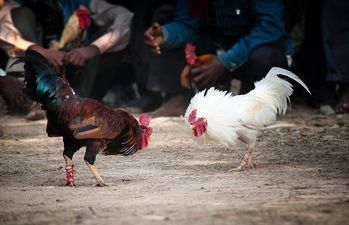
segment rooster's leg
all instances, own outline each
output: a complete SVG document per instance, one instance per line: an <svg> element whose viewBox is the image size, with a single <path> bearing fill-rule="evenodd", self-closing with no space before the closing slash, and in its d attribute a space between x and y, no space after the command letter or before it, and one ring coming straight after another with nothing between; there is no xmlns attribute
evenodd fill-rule
<svg viewBox="0 0 349 225"><path fill-rule="evenodd" d="M248 168L252 169L256 167L256 164L254 162L254 155L252 150L251 149L251 153L248 159L247 164L247 168Z"/></svg>
<svg viewBox="0 0 349 225"><path fill-rule="evenodd" d="M107 186L109 185L105 182L104 181L97 171L94 165L92 165L87 161L85 159L85 162L89 168L93 175L96 179L98 183L97 185L103 187L103 186Z"/></svg>
<svg viewBox="0 0 349 225"><path fill-rule="evenodd" d="M239 166L231 169L227 172L239 171L243 171L246 169L252 169L256 166L255 165L253 162L253 154L252 152L255 145L255 136L251 135L251 136L244 135L240 135L239 138L242 141L246 144L246 150Z"/></svg>
<svg viewBox="0 0 349 225"><path fill-rule="evenodd" d="M66 164L66 186L74 186L74 179L75 165L72 160L72 159L68 157L68 156L64 154L63 156Z"/></svg>
<svg viewBox="0 0 349 225"><path fill-rule="evenodd" d="M252 153L251 149L246 149L246 150L239 166L231 169L227 172L240 171L244 171L245 169L249 169L250 167L250 169L254 168L252 158Z"/></svg>

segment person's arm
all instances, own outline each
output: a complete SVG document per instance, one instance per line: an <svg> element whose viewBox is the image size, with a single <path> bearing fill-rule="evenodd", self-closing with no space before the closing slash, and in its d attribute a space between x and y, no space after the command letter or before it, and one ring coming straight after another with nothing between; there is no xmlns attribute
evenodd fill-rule
<svg viewBox="0 0 349 225"><path fill-rule="evenodd" d="M64 60L66 53L62 51L44 48L36 44L34 44L30 46L29 45L28 49L33 50L38 52L42 55L53 65L57 72L58 71L60 70L58 69L64 65Z"/></svg>
<svg viewBox="0 0 349 225"><path fill-rule="evenodd" d="M184 0L178 0L175 16L173 22L162 26L163 34L163 41L160 47L171 48L175 48L183 45L189 42L196 41L199 37L200 23L198 19L193 18L189 16L190 1Z"/></svg>
<svg viewBox="0 0 349 225"><path fill-rule="evenodd" d="M11 15L11 10L21 6L14 2L6 2L2 7L0 11L0 40L5 43L9 45L11 45L15 48L23 51L27 50L30 46L34 45L35 43L28 41L23 38L18 30L14 25Z"/></svg>
<svg viewBox="0 0 349 225"><path fill-rule="evenodd" d="M234 70L247 61L249 55L254 48L260 45L274 42L287 35L285 29L283 14L283 4L282 0L252 0L252 6L255 10L256 14L255 27L246 36L241 39L228 50L223 53L218 55L219 60L224 64L225 68L230 71Z"/></svg>
<svg viewBox="0 0 349 225"><path fill-rule="evenodd" d="M133 13L121 6L111 4L105 1L101 0L91 0L90 5L91 16L95 23L99 26L105 26L111 24L108 28L107 32L92 43L92 44L98 48L100 53L103 53L109 51L119 51L125 48L128 44L130 36L131 30L131 22L133 17Z"/></svg>
<svg viewBox="0 0 349 225"><path fill-rule="evenodd" d="M1 9L0 14L0 41L3 42L0 46L3 49L12 57L17 56L13 50L18 50L25 51L31 49L39 52L58 70L59 67L63 65L64 53L56 50L49 50L44 48L40 46L36 43L28 41L23 38L18 30L14 25L11 15L11 10L21 6L14 2L7 2Z"/></svg>
<svg viewBox="0 0 349 225"><path fill-rule="evenodd" d="M166 24L161 27L159 23L155 22L145 31L145 42L151 49L155 54L161 54L161 50L160 47L169 48L175 48L184 45L185 43L197 40L199 36L199 28L200 24L198 20L190 17L189 14L189 1L183 0L178 0L177 5L175 16L173 22Z"/></svg>
<svg viewBox="0 0 349 225"><path fill-rule="evenodd" d="M90 45L74 49L68 52L65 57L65 60L67 63L79 66L85 66L88 61L93 58L105 52L116 52L124 49L128 44L130 36L130 30L133 13L121 6L111 4L105 1L101 0L91 0L90 5L90 11L91 17L98 26L101 27L108 26L106 34L105 33L92 43Z"/></svg>

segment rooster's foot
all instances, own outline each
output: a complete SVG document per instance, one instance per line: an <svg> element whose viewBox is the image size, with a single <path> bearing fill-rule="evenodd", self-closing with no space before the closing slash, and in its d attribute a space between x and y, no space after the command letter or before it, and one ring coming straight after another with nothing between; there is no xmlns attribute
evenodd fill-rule
<svg viewBox="0 0 349 225"><path fill-rule="evenodd" d="M97 170L94 165L92 165L87 161L85 161L87 165L91 171L97 182L96 186L99 187L112 186L112 184L110 183L106 183L102 178L97 171Z"/></svg>
<svg viewBox="0 0 349 225"><path fill-rule="evenodd" d="M227 171L227 172L231 173L229 172L237 172L244 171L244 168L240 166L236 167L235 167Z"/></svg>
<svg viewBox="0 0 349 225"><path fill-rule="evenodd" d="M74 187L74 183L66 183L65 186L68 187L69 186L70 187Z"/></svg>
<svg viewBox="0 0 349 225"><path fill-rule="evenodd" d="M98 182L95 186L98 187L106 187L115 186L115 184L111 183L102 182Z"/></svg>
<svg viewBox="0 0 349 225"><path fill-rule="evenodd" d="M238 172L245 171L247 169L251 169L255 168L256 165L254 164L250 165L240 165L237 167L231 168L233 169L228 170L228 172Z"/></svg>

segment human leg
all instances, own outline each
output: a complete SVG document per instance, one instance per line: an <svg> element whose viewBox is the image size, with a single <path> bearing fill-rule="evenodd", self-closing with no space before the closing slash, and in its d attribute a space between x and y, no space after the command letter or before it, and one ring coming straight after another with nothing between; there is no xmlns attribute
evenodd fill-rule
<svg viewBox="0 0 349 225"><path fill-rule="evenodd" d="M262 45L253 50L248 59L247 62L235 71L234 71L231 78L236 78L242 81L240 93L244 94L248 92L254 88L254 82L259 80L263 78L268 72L271 68L275 66L283 68L288 68L286 57L281 49L274 45Z"/></svg>
<svg viewBox="0 0 349 225"><path fill-rule="evenodd" d="M43 33L42 28L39 22L38 22L34 13L32 10L26 7L19 7L11 10L11 17L13 21L14 26L17 28L21 35L24 39L30 41L39 45L42 45L42 37ZM41 109L39 104L32 104L32 106L27 114L25 118L29 120L37 120L45 118L45 112Z"/></svg>
<svg viewBox="0 0 349 225"><path fill-rule="evenodd" d="M321 22L322 29L323 45L325 54L327 70L327 81L336 83L340 85L339 100L336 107L337 113L342 113L349 112L349 92L348 88L349 84L349 63L348 65L349 55L347 50L349 47L349 24L347 23L349 6L349 2L344 0L334 1L323 1L322 14L322 24Z"/></svg>
<svg viewBox="0 0 349 225"><path fill-rule="evenodd" d="M166 23L171 21L175 11L175 7L171 5L159 5L156 7L151 7L151 4L144 2L142 7L138 6L140 8L135 10L135 17L132 26L132 36L130 41L132 53L134 60L135 71L138 83L144 90L142 98L132 104L133 108L138 105L138 112L145 111L152 111L156 109L152 116L173 116L183 114L189 100L184 102L186 92L181 88L179 80L181 71L185 64L185 59L183 56L184 51L183 48L171 49L172 50L163 49L161 56L155 55L152 53L144 43L144 31L155 21L161 24ZM162 106L160 106L162 97L160 96L163 94L167 95ZM144 21L144 18L149 18L149 21Z"/></svg>
<svg viewBox="0 0 349 225"><path fill-rule="evenodd" d="M111 53L107 53L96 57L90 60L87 65L83 70L81 76L81 82L78 86L77 93L83 97L89 97L101 101L104 96L107 92L110 87L120 78L121 74L118 74L117 68L121 65L124 59L125 55L125 51L121 51L119 52Z"/></svg>
<svg viewBox="0 0 349 225"><path fill-rule="evenodd" d="M34 13L31 9L24 7L19 7L11 10L11 15L14 25L18 30L23 38L29 41L36 43L40 45L42 44L42 29Z"/></svg>

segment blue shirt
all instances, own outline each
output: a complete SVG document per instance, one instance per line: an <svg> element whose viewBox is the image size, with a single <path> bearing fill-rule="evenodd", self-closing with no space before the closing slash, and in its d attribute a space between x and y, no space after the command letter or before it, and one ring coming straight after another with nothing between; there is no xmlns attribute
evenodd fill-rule
<svg viewBox="0 0 349 225"><path fill-rule="evenodd" d="M197 19L190 15L190 0L179 0L177 4L176 14L173 22L163 26L164 40L162 47L169 48L173 48L181 46L188 42L196 41L199 37L202 24L215 27L218 35L225 37L229 36L231 41L230 45L225 47L224 51L218 55L219 60L223 63L226 69L232 71L247 61L249 55L253 49L260 45L279 41L281 47L286 55L293 55L292 42L289 36L285 30L283 10L284 8L282 0L233 0L229 1L219 0L212 0L208 6L206 20ZM209 14L211 10L213 15Z"/></svg>

